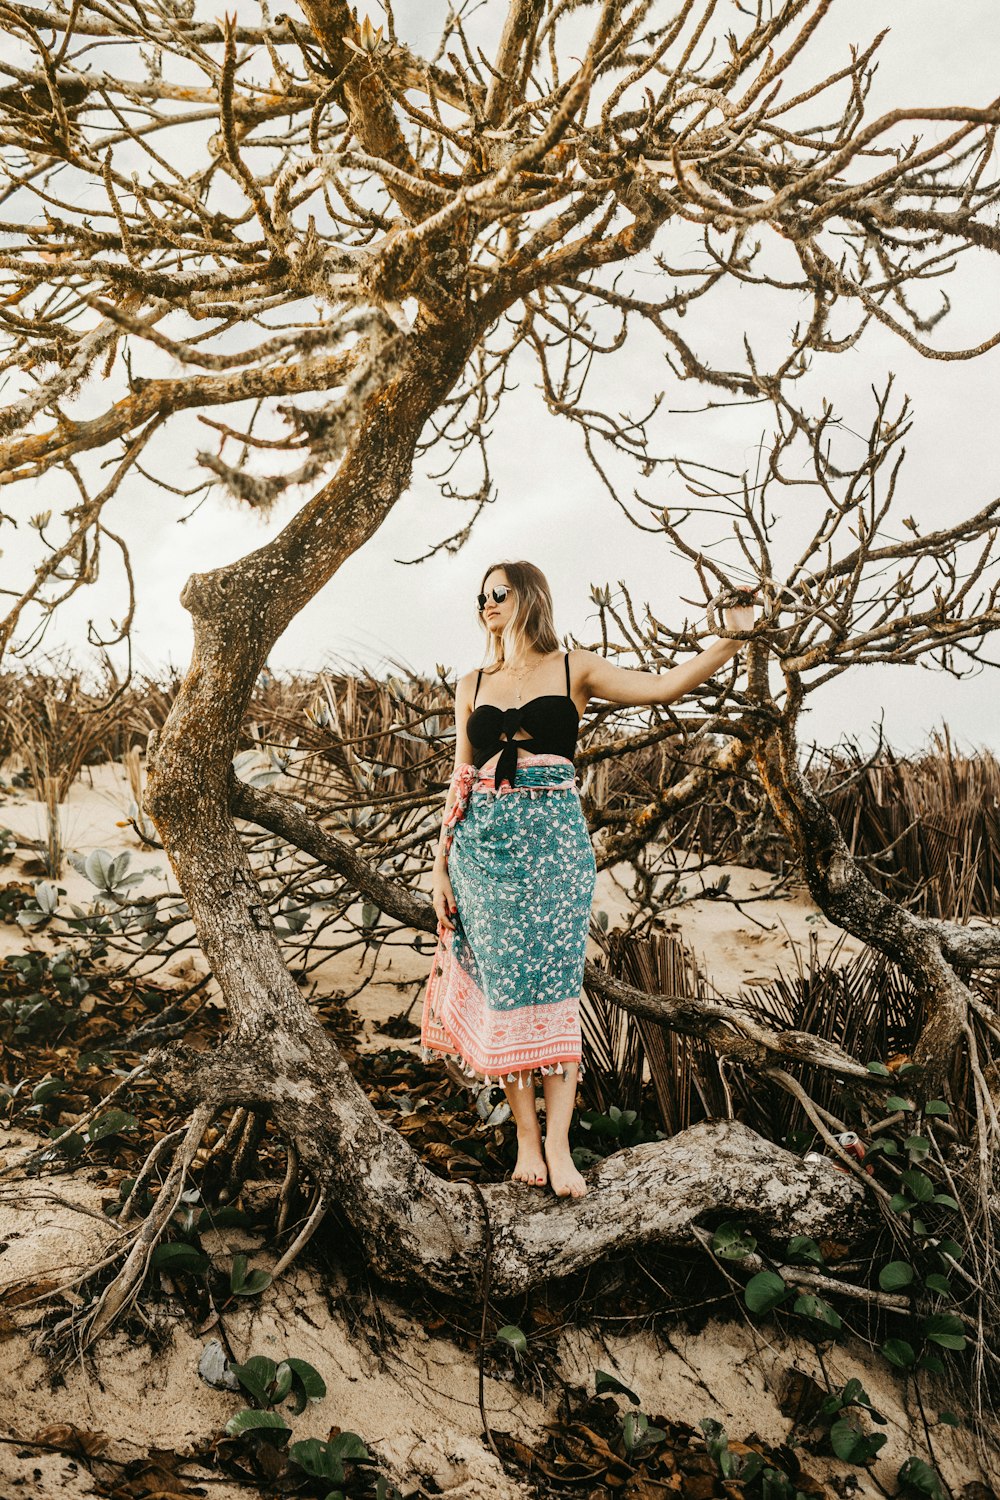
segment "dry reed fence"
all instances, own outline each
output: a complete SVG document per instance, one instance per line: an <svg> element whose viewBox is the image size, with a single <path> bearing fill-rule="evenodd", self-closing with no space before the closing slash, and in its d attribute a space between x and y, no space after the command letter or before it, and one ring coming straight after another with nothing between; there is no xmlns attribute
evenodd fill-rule
<svg viewBox="0 0 1000 1500"><path fill-rule="evenodd" d="M728 1062L724 1064L711 1044L672 1032L659 1023L626 1013L586 987L581 1008L585 1068L580 1087L587 1107L603 1112L612 1104L643 1113L669 1136L703 1119L735 1117L775 1142L794 1141L797 1133L812 1136L811 1124L796 1100L769 1081ZM795 972L777 972L773 981L744 990L737 1003L776 1030L801 1030L839 1045L852 1056L896 1067L905 1061L924 1023L924 1001L888 958L869 949L844 962L838 945L822 959L813 935L807 954L795 954ZM714 994L682 940L669 933L645 937L603 932L591 929L603 952L602 963L613 976L651 993L706 999ZM825 1071L806 1065L791 1066L812 1102L840 1117L853 1102L849 1086ZM953 1123L967 1139L975 1122L975 1104L965 1051L956 1057L952 1079ZM975 1019L980 1059L992 1058L992 1040ZM996 979L976 988L993 1007L1000 998Z"/></svg>
<svg viewBox="0 0 1000 1500"><path fill-rule="evenodd" d="M867 873L888 895L928 916L964 920L973 915L994 917L1000 914L1000 762L986 751L970 757L956 752L947 730L933 735L928 752L913 758L897 757L888 747L869 765L854 744L840 749L816 783L842 828L852 852L865 860Z"/></svg>
<svg viewBox="0 0 1000 1500"><path fill-rule="evenodd" d="M671 1136L701 1119L729 1115L716 1052L699 1039L676 1034L648 1018L632 1015L586 987L580 1013L585 1067L580 1087L587 1106L603 1113L612 1105L642 1113L647 1067L660 1127ZM711 990L698 969L693 954L672 933L639 938L601 932L594 924L594 935L603 952L605 966L615 977L653 993L708 999Z"/></svg>
<svg viewBox="0 0 1000 1500"><path fill-rule="evenodd" d="M291 777L296 791L330 827L349 831L375 855L413 852L418 861L434 839L454 751L453 696L444 668L429 678L401 668L383 680L364 670L259 676L238 748L254 754L242 774ZM850 848L889 895L922 912L959 919L1000 913L1000 762L987 752L959 755L946 732L936 735L923 755L901 758L885 747L868 762L854 744L840 746L808 774L839 820ZM139 673L123 686L105 654L97 684L85 688L80 671L58 666L0 673L0 770L17 766L42 802L62 802L82 768L107 761L131 762L134 785L139 785L138 760L151 730L163 723L180 683L177 671L160 680ZM694 751L676 736L611 759L601 758L602 746L628 732L628 718L604 707L588 714L582 730L580 762L587 813L593 827L626 823L633 809L654 799L688 773ZM668 844L713 859L781 870L792 857L750 772L718 781L709 795L669 819L663 833Z"/></svg>
<svg viewBox="0 0 1000 1500"><path fill-rule="evenodd" d="M138 673L126 687L121 683L109 659L105 654L95 686L85 686L82 672L54 661L50 671L35 667L0 673L0 768L20 770L40 801L45 799L45 780L55 783L58 801L64 801L84 766L124 760L133 746L144 746L150 731L164 721L181 679L176 673L164 683Z"/></svg>

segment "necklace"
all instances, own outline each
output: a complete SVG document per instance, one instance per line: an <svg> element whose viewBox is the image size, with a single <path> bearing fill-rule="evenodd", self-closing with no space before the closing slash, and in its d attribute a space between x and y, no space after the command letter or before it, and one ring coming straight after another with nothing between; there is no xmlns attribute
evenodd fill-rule
<svg viewBox="0 0 1000 1500"><path fill-rule="evenodd" d="M536 661L529 666L523 668L517 673L511 668L505 666L505 670L516 684L516 696L515 707L520 707L522 702L523 683L526 677L530 676L540 663Z"/></svg>

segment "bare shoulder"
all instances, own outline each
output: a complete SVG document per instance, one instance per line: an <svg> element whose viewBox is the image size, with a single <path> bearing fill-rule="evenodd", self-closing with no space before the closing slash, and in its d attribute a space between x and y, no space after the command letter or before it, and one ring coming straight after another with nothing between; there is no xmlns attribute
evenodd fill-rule
<svg viewBox="0 0 1000 1500"><path fill-rule="evenodd" d="M478 674L478 669L472 669L458 677L456 685L455 703L456 707L456 714L467 711L471 708L475 685Z"/></svg>
<svg viewBox="0 0 1000 1500"><path fill-rule="evenodd" d="M595 652L581 648L573 648L568 651L570 670L573 684L581 689L589 688L592 681L593 664L599 660Z"/></svg>

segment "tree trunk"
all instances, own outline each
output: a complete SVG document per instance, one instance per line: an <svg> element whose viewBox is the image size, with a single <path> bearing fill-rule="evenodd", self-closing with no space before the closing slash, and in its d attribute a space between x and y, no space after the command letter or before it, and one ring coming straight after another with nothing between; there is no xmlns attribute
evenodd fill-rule
<svg viewBox="0 0 1000 1500"><path fill-rule="evenodd" d="M651 1244L686 1246L696 1243L695 1227L705 1216L740 1215L773 1241L799 1234L848 1240L865 1225L865 1192L857 1179L828 1162L808 1164L735 1120L705 1121L673 1137L617 1153L593 1168L586 1197L559 1199L522 1184L475 1185L444 1180L429 1171L397 1132L379 1118L320 1024L306 1011L306 1025L294 1036L283 1027L259 1038L252 1051L233 1038L207 1056L174 1046L150 1058L159 1077L186 1103L267 1108L280 1132L297 1146L303 1167L327 1195L338 1201L357 1234L371 1270L394 1283L465 1295L479 1290L487 1248L491 1255L491 1289L498 1295L516 1295L545 1280L578 1271L603 1258Z"/></svg>
<svg viewBox="0 0 1000 1500"><path fill-rule="evenodd" d="M434 1177L398 1133L382 1122L305 1002L286 968L267 906L236 831L231 813L231 762L247 703L269 649L288 622L380 524L407 483L416 440L461 368L467 348L440 332L402 349L393 375L368 402L339 472L272 543L234 565L189 579L181 598L194 617L195 657L149 758L147 803L189 908L201 945L230 1011L231 1029L223 1045L207 1055L170 1047L151 1058L164 1081L193 1106L200 1131L206 1113L234 1105L266 1110L323 1194L339 1200L375 1270L393 1279L465 1293L480 1283L484 1251L491 1245L493 1287L502 1293L523 1290L542 1279L579 1269L603 1255L652 1240L673 1244L691 1240L694 1219L710 1210L759 1214L770 1233L834 1234L859 1210L865 1194L855 1180L827 1166L809 1166L733 1121L702 1124L684 1135L616 1156L597 1167L588 1197L561 1201L514 1183L481 1189ZM94 1326L94 1335L116 1314L104 1310Z"/></svg>

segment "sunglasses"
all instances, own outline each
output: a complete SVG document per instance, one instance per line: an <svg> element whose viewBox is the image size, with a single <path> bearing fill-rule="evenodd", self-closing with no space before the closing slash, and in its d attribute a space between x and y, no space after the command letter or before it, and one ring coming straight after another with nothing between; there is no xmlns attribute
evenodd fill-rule
<svg viewBox="0 0 1000 1500"><path fill-rule="evenodd" d="M506 586L491 589L492 598L495 603L500 604L504 602L509 594L512 590ZM485 593L480 593L477 597L478 612L482 613L486 606L489 596Z"/></svg>

